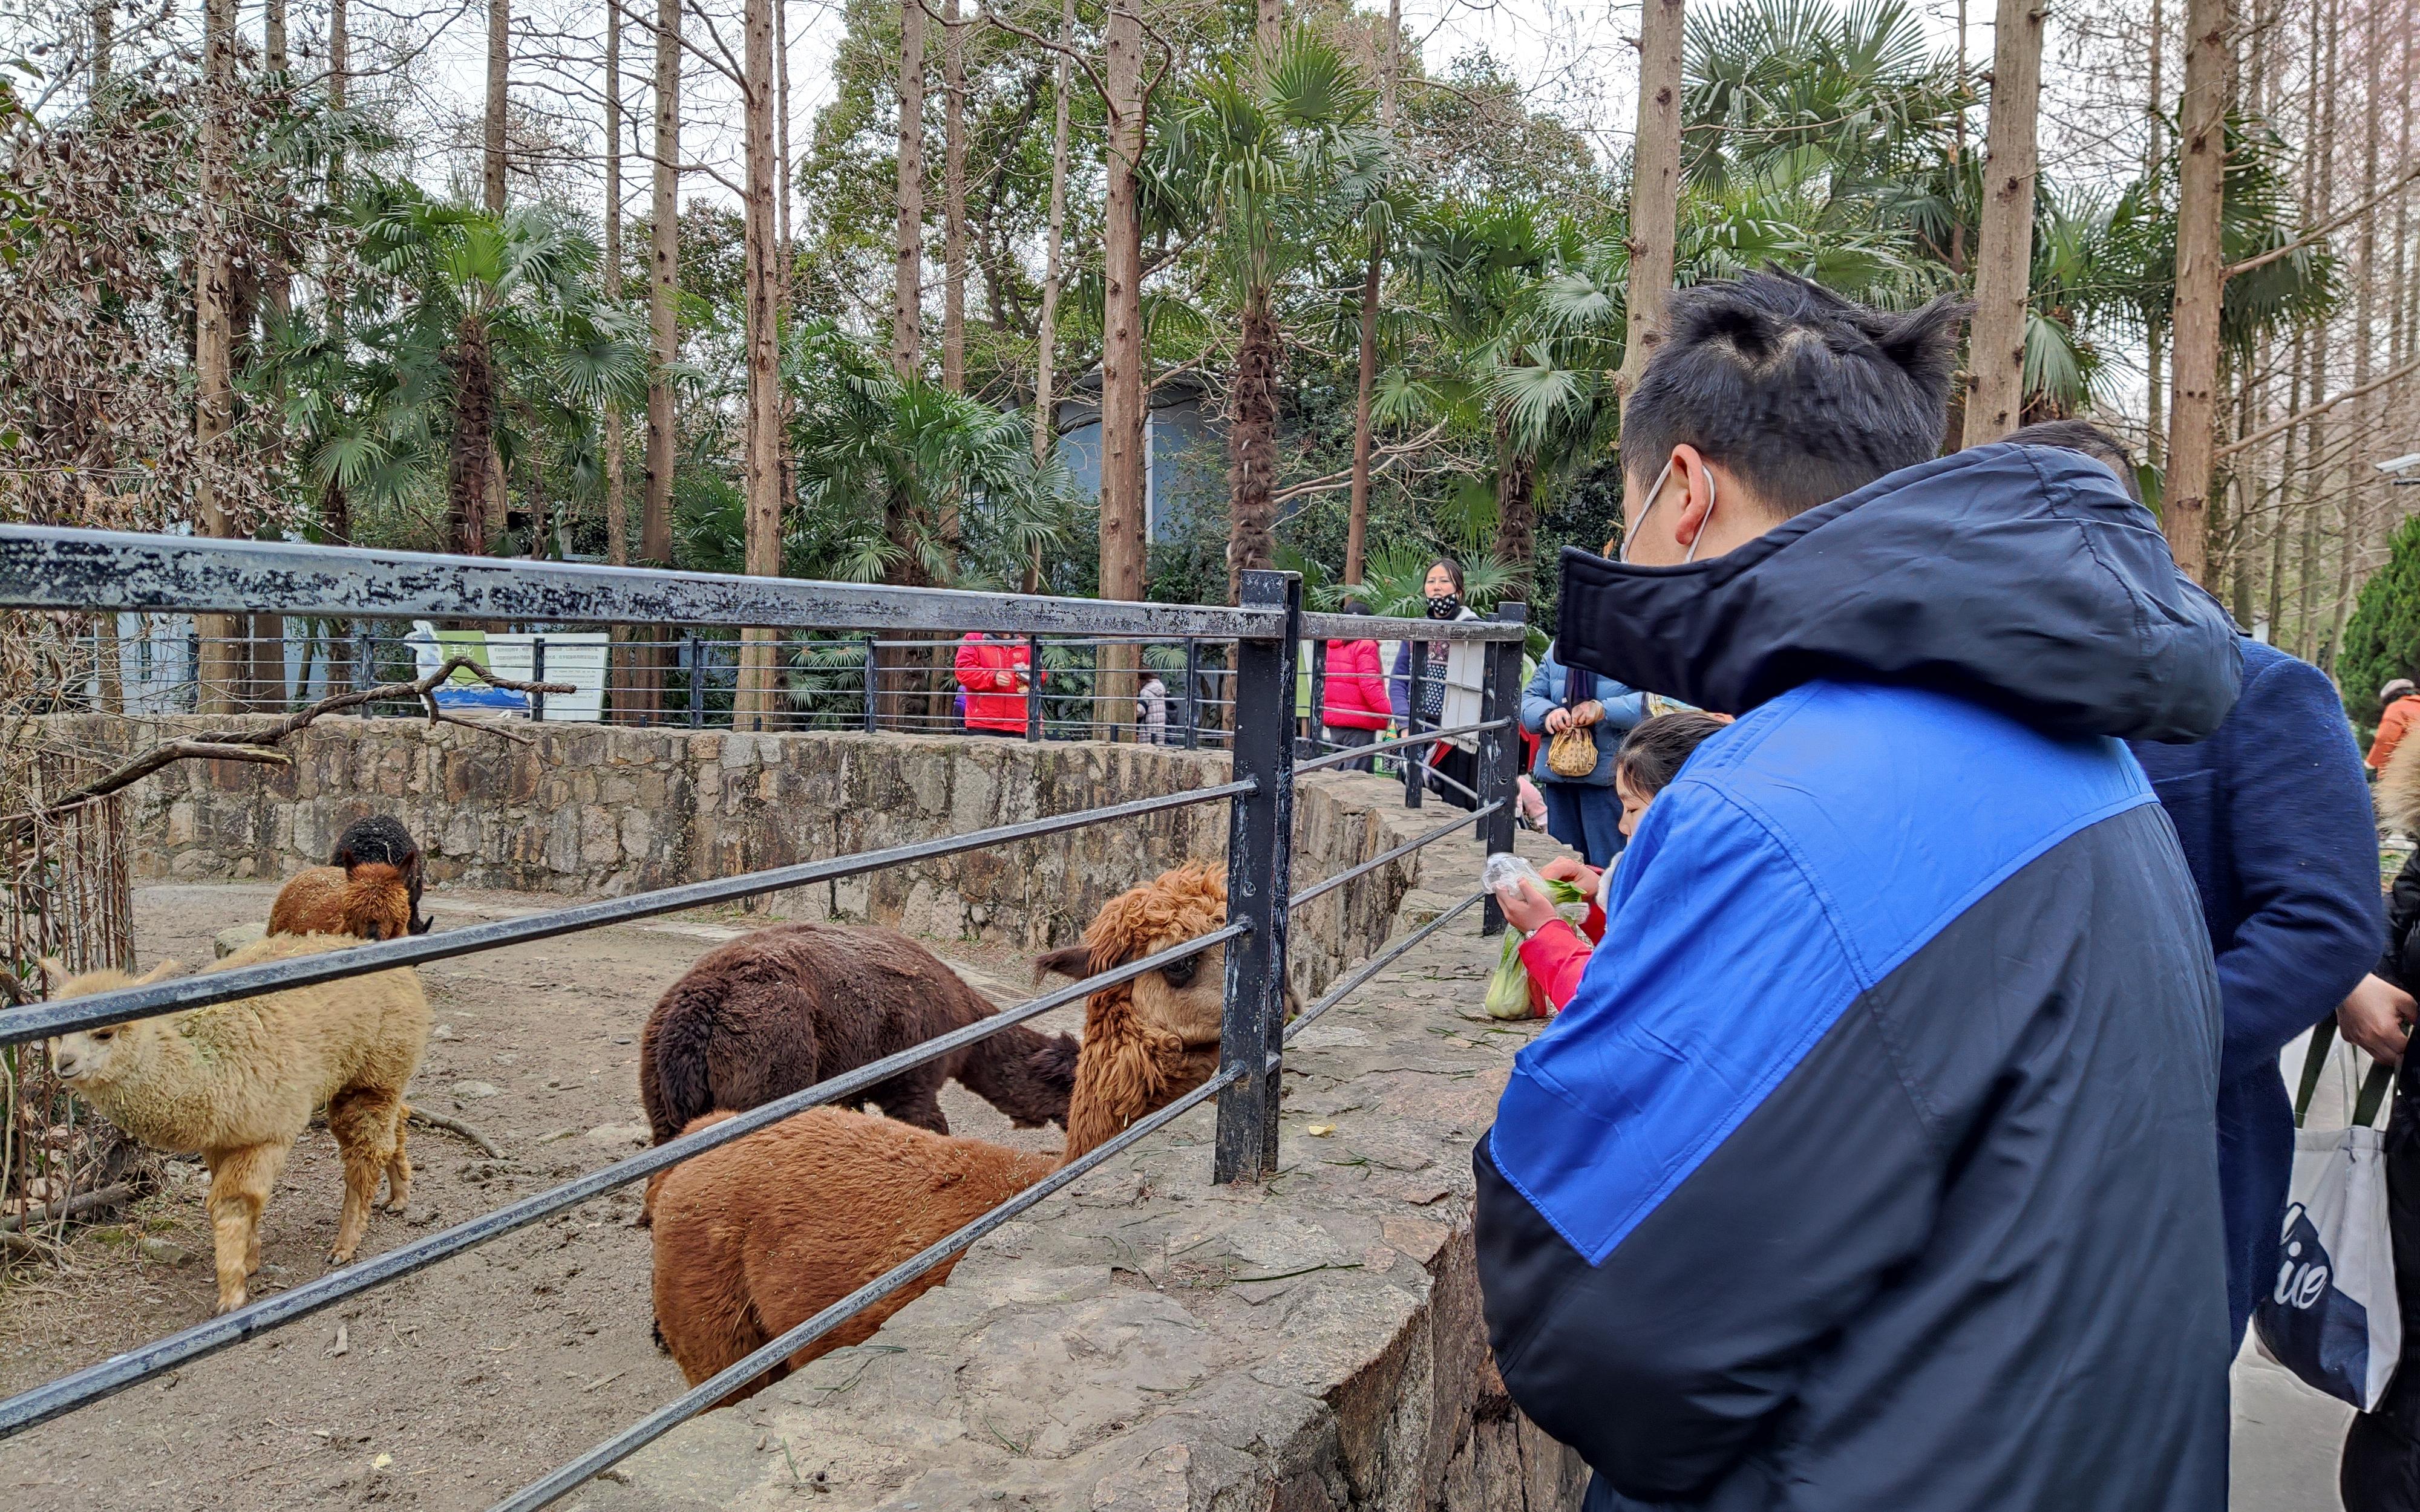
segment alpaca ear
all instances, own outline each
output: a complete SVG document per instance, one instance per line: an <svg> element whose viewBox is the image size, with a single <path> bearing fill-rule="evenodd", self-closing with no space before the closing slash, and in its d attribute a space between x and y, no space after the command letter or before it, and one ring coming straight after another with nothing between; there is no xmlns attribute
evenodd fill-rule
<svg viewBox="0 0 2420 1512"><path fill-rule="evenodd" d="M175 961L163 960L147 973L138 978L132 985L145 985L154 983L180 974L182 967Z"/></svg>
<svg viewBox="0 0 2420 1512"><path fill-rule="evenodd" d="M1035 979L1037 982L1053 974L1062 975L1071 980L1079 980L1093 974L1090 947L1080 943L1042 953L1034 959Z"/></svg>
<svg viewBox="0 0 2420 1512"><path fill-rule="evenodd" d="M45 956L39 961L39 965L48 984L49 990L54 993L66 985L72 976L63 963L55 957Z"/></svg>

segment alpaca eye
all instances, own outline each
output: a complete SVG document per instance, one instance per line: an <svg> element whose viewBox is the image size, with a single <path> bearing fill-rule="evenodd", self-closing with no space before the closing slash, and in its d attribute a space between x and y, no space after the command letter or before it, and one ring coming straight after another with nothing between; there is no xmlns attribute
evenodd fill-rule
<svg viewBox="0 0 2420 1512"><path fill-rule="evenodd" d="M105 1042L112 1039L116 1032L115 1028L103 1028L92 1031L92 1038L97 1041Z"/></svg>
<svg viewBox="0 0 2420 1512"><path fill-rule="evenodd" d="M1163 968L1161 974L1170 986L1180 990L1190 985L1197 974L1199 965L1199 957L1190 957L1174 963Z"/></svg>

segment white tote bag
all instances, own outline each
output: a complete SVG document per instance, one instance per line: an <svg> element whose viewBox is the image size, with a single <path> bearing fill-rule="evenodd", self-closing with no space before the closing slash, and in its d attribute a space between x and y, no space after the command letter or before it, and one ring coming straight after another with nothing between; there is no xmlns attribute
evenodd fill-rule
<svg viewBox="0 0 2420 1512"><path fill-rule="evenodd" d="M2258 1280L2253 1324L2263 1353L2313 1387L2363 1411L2374 1410L2386 1391L2401 1350L2401 1320L2396 1286L2381 1133L2359 1125L2334 1132L2299 1129L2276 1272Z"/></svg>

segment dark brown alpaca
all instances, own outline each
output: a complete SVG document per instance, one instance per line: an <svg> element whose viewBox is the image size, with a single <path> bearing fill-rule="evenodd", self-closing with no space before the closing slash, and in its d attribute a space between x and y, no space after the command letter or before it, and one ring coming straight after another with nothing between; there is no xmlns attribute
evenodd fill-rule
<svg viewBox="0 0 2420 1512"><path fill-rule="evenodd" d="M659 999L641 1036L640 1084L654 1139L660 1145L709 1110L743 1111L990 1016L994 1008L930 952L892 930L803 924L762 930L707 953ZM878 1084L851 1105L872 1102L892 1118L944 1134L949 1129L937 1098L942 1082L954 1077L1023 1127L1065 1122L1078 1054L1076 1040L1014 1026Z"/></svg>

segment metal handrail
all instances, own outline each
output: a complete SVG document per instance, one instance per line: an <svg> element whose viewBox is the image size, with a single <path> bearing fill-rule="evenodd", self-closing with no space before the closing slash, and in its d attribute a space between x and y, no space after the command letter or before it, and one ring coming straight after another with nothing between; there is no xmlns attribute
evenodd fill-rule
<svg viewBox="0 0 2420 1512"><path fill-rule="evenodd" d="M489 1512L532 1512L551 1503L758 1377L868 1306L956 1254L1222 1090L1247 1068L1235 1067L1214 1073L1207 1081L963 1227L843 1298L589 1451L495 1504Z"/></svg>
<svg viewBox="0 0 2420 1512"><path fill-rule="evenodd" d="M891 1077L1065 1004L1246 934L1244 926L1231 924L1162 951L1071 984L735 1116L400 1247L217 1317L0 1401L0 1441L192 1361L302 1318L361 1291L421 1269L782 1120L804 1109L859 1094Z"/></svg>
<svg viewBox="0 0 2420 1512"><path fill-rule="evenodd" d="M1429 829L1414 839L1291 895L1290 907L1298 908L1329 891L1500 810L1506 806L1502 800L1496 800Z"/></svg>
<svg viewBox="0 0 2420 1512"><path fill-rule="evenodd" d="M1412 746L1429 744L1452 737L1508 728L1517 721L1508 715L1492 720L1432 731L1428 730L1357 747L1342 747L1326 755L1294 764L1295 775L1342 764L1353 759L1383 753Z"/></svg>
<svg viewBox="0 0 2420 1512"><path fill-rule="evenodd" d="M1445 621L1428 619L1346 615L1339 613L1305 613L1299 618L1305 638L1314 640L1400 640L1503 642L1526 640L1527 622L1489 619Z"/></svg>
<svg viewBox="0 0 2420 1512"><path fill-rule="evenodd" d="M214 971L9 1011L0 1017L0 1046L386 969L411 965L854 875L886 867L1253 793L1258 784L1247 779L821 861L802 863L582 904L561 910L224 971Z"/></svg>
<svg viewBox="0 0 2420 1512"><path fill-rule="evenodd" d="M1472 893L1362 965L1342 982L1300 1012L1284 1029L1283 1041L1290 1044L1301 1030L1376 974L1455 918L1482 902L1488 896L1483 890Z"/></svg>
<svg viewBox="0 0 2420 1512"><path fill-rule="evenodd" d="M0 527L0 608L67 610L271 612L301 616L512 620L548 623L874 628L1264 639L1283 634L1286 617L1271 609L1141 603L912 588L340 548L309 543L164 536L16 525Z"/></svg>

